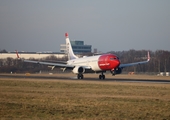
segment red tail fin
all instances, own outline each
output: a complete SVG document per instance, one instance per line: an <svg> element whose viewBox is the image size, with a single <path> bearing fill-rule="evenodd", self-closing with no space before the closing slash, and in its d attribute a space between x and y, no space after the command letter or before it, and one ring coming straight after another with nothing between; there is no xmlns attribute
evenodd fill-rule
<svg viewBox="0 0 170 120"><path fill-rule="evenodd" d="M68 33L65 33L65 37L68 38Z"/></svg>

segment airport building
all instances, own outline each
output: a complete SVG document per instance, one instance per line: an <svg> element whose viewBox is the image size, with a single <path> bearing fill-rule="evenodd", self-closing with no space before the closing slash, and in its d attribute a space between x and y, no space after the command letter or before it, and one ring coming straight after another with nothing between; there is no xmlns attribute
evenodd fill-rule
<svg viewBox="0 0 170 120"><path fill-rule="evenodd" d="M40 52L42 53L38 52L18 52L18 53L20 57L21 58L28 59L32 58L37 59L42 59L50 56L54 56L58 58L68 57L67 56L65 53L55 52L48 53ZM15 59L17 58L16 52L10 52L6 53L0 53L0 59L5 59L9 57Z"/></svg>
<svg viewBox="0 0 170 120"><path fill-rule="evenodd" d="M21 58L28 59L32 58L37 59L41 59L45 58L49 56L54 56L58 58L60 58L67 57L66 50L66 44L61 44L60 47L60 52L18 52L18 53ZM74 53L79 56L79 54L84 53L90 53L91 51L91 47L93 46L89 45L84 45L84 41L70 41L72 46L73 50ZM0 59L5 59L9 57L12 58L16 59L17 57L16 52L9 52L7 53L0 53Z"/></svg>
<svg viewBox="0 0 170 120"><path fill-rule="evenodd" d="M76 40L77 41L70 41L73 49L73 52L76 54L86 53L90 53L92 48L92 46L90 45L84 45L84 41L80 41ZM66 44L61 44L60 47L60 52L62 52L66 53Z"/></svg>

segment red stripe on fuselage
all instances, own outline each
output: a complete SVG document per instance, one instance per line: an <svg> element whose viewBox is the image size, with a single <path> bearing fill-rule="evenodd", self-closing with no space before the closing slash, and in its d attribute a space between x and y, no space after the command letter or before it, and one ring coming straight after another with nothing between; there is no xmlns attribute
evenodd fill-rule
<svg viewBox="0 0 170 120"><path fill-rule="evenodd" d="M98 65L101 70L113 70L119 66L120 62L117 56L112 54L104 54L106 55L101 55L98 60Z"/></svg>

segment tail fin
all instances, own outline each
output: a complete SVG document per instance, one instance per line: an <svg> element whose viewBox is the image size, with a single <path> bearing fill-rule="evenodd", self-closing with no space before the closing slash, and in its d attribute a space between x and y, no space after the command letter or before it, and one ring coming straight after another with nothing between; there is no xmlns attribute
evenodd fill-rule
<svg viewBox="0 0 170 120"><path fill-rule="evenodd" d="M68 35L68 33L65 33L66 41L66 47L68 56L68 60L77 59L78 58L73 52L72 48Z"/></svg>

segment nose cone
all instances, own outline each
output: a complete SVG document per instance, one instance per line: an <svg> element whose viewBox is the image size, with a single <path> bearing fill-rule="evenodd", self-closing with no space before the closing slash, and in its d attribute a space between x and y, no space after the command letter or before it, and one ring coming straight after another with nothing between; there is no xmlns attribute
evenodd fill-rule
<svg viewBox="0 0 170 120"><path fill-rule="evenodd" d="M120 63L120 61L118 60L113 60L115 61L111 61L110 65L111 64L110 68L111 66L111 69L115 69L115 68L119 67Z"/></svg>
<svg viewBox="0 0 170 120"><path fill-rule="evenodd" d="M119 58L117 56L110 54L105 54L107 55L103 55L99 57L99 59L98 64L101 70L112 70L118 67L119 67L120 63Z"/></svg>
<svg viewBox="0 0 170 120"><path fill-rule="evenodd" d="M119 60L115 60L115 67L113 68L117 68L120 64L120 61Z"/></svg>

